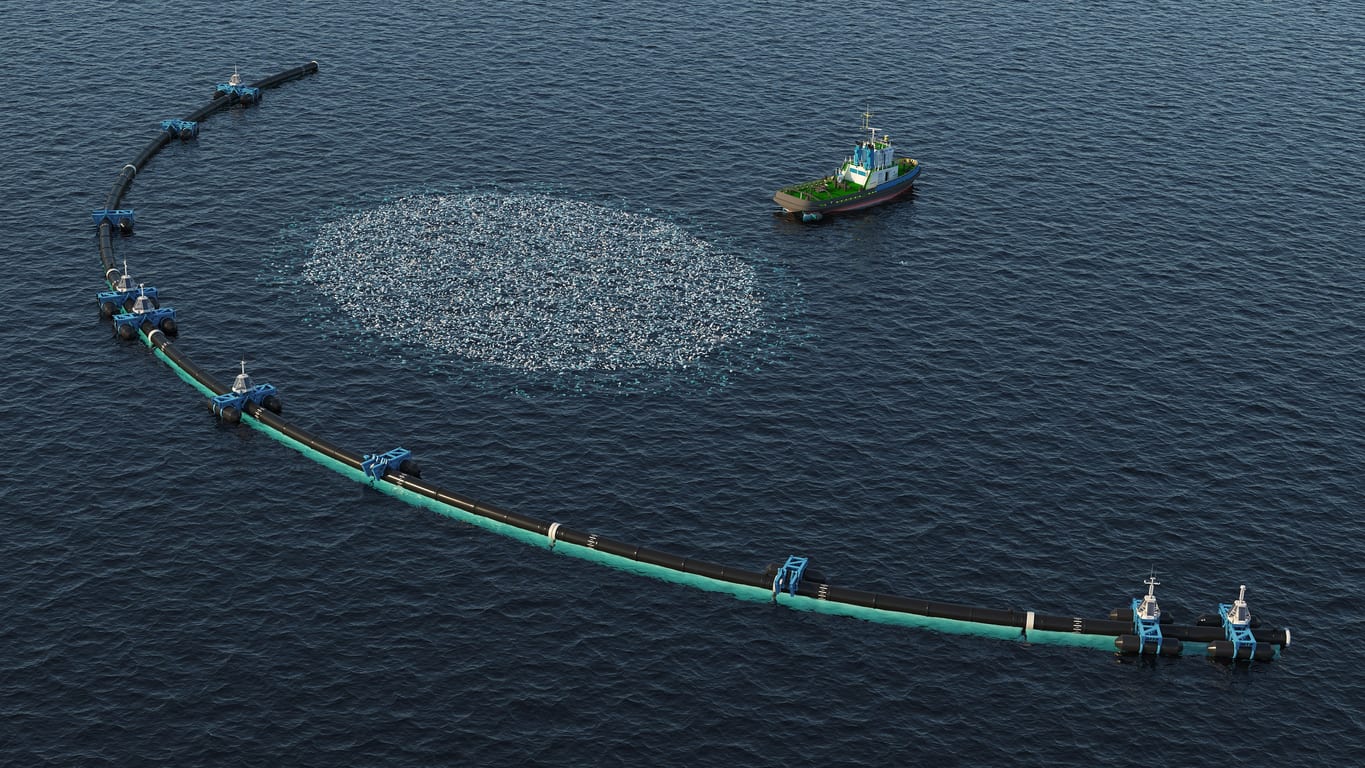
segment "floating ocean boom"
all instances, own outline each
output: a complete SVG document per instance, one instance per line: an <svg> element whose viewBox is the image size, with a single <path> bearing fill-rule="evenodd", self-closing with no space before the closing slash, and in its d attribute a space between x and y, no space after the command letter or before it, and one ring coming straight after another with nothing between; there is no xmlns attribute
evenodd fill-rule
<svg viewBox="0 0 1365 768"><path fill-rule="evenodd" d="M830 213L857 210L894 199L909 191L920 172L920 165L915 159L897 156L888 135L877 136L877 129L870 126L872 112L864 112L863 128L869 137L856 143L854 151L831 176L786 187L776 192L773 199L788 213L799 214L805 221L815 221Z"/></svg>
<svg viewBox="0 0 1365 768"><path fill-rule="evenodd" d="M117 269L111 240L114 232L131 233L134 211L116 208L135 175L173 137L186 141L198 138L197 123L222 108L259 104L261 90L317 72L315 61L250 85L218 90L214 100L182 122L167 121L161 132L133 162L123 167L103 209L95 212L99 253L110 290L96 294L102 316L113 321L117 336L137 336L181 377L209 398L210 409L223 421L240 421L344 475L396 498L543 548L661 579L753 600L769 601L796 609L838 614L956 633L1035 642L1118 649L1123 654L1170 655L1193 652L1226 659L1269 660L1290 643L1289 630L1259 628L1246 603L1244 585L1235 601L1218 605L1217 615L1203 615L1195 625L1175 625L1156 603L1156 577L1147 579L1147 595L1104 619L1042 614L1030 611L976 607L838 587L810 568L810 557L793 555L760 571L724 565L636 545L495 507L425 481L410 451L401 447L365 455L348 450L283 419L279 393L273 385L254 383L243 362L230 387L194 363L170 341L175 329L173 310L155 306L155 289L137 284L126 268ZM879 148L873 141L859 167L877 170ZM185 132L183 122L196 124L193 132Z"/></svg>

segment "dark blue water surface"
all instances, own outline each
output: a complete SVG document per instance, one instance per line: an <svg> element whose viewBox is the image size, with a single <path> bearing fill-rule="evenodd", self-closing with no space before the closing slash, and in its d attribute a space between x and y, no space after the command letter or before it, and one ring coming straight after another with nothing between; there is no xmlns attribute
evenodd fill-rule
<svg viewBox="0 0 1365 768"><path fill-rule="evenodd" d="M0 763L7 765L860 765L1333 764L1365 753L1362 682L1365 437L1365 288L1364 15L1355 3L868 3L831 10L788 3L344 3L104 3L6 13L2 144L9 349L1 409L10 453L0 472ZM543 193L658 218L753 266L765 302L755 331L684 368L550 373L463 359L420 343L365 335L302 275L311 231L398 195ZM748 603L566 558L409 506L351 482L255 431L216 426L201 397L140 345L115 342L93 308L101 272L88 216L163 119L189 114L236 68L253 80L316 58L321 74L267 93L262 107L212 116L197 143L171 145L139 174L126 199L140 230L116 249L181 312L180 349L226 379L241 359L283 391L291 420L357 452L413 448L433 482L518 511L649 546L750 568L804 552L838 585L980 605L1099 617L1136 594L1155 567L1165 608L1186 620L1247 587L1253 612L1295 633L1280 661L1236 667L1197 657L1137 663L1092 650L955 636ZM772 216L774 188L825 172L847 154L865 108L926 169L911 199L810 227Z"/></svg>

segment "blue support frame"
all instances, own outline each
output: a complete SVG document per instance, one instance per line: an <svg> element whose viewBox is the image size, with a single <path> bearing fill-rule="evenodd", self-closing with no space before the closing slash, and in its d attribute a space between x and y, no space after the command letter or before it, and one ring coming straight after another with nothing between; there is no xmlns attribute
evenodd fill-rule
<svg viewBox="0 0 1365 768"><path fill-rule="evenodd" d="M1223 618L1223 632L1227 634L1227 638L1233 643L1233 658L1236 658L1243 645L1248 645L1252 650L1248 655L1249 660L1256 658L1256 637L1252 632L1252 612L1246 610L1246 589L1245 584L1235 603L1218 603L1218 615ZM1244 617L1244 621L1234 621L1234 614Z"/></svg>
<svg viewBox="0 0 1365 768"><path fill-rule="evenodd" d="M129 228L135 226L135 213L134 209L99 209L92 211L92 216L95 226L98 227L107 220L110 225L116 227L121 227L126 220Z"/></svg>
<svg viewBox="0 0 1365 768"><path fill-rule="evenodd" d="M809 562L809 558L792 555L788 557L784 565L778 570L773 582L773 596L774 602L779 593L785 590L791 595L796 596L800 581Z"/></svg>
<svg viewBox="0 0 1365 768"><path fill-rule="evenodd" d="M179 119L162 120L160 124L162 130L180 138L183 140L199 136L199 126L198 122Z"/></svg>
<svg viewBox="0 0 1365 768"><path fill-rule="evenodd" d="M1144 598L1132 600L1132 614L1135 632L1139 638L1138 655L1144 654L1146 645L1150 642L1155 644L1155 654L1160 655L1163 641L1160 625L1161 613L1155 594L1155 587L1160 584L1153 573L1144 582L1149 588Z"/></svg>
<svg viewBox="0 0 1365 768"><path fill-rule="evenodd" d="M221 417L224 409L231 406L241 412L245 403L249 401L261 406L267 397L276 396L278 392L277 388L269 383L257 385L245 392L237 392L233 391L220 395L212 396L211 401L211 407L216 416Z"/></svg>
<svg viewBox="0 0 1365 768"><path fill-rule="evenodd" d="M122 326L130 326L135 332L140 330L143 322L151 322L154 327L159 327L165 319L175 320L175 309L168 307L163 307L140 312L130 312L113 315L115 333Z"/></svg>
<svg viewBox="0 0 1365 768"><path fill-rule="evenodd" d="M116 289L97 293L97 304L112 302L121 309L127 301L135 299L138 295L143 294L154 300L158 300L158 293L156 287L145 287L120 290Z"/></svg>
<svg viewBox="0 0 1365 768"><path fill-rule="evenodd" d="M1156 654L1160 654L1163 639L1159 619L1144 619L1139 617L1139 609L1142 602L1140 599L1132 599L1132 609L1134 620L1134 629L1139 638L1139 654L1143 653L1147 642L1154 642L1156 646Z"/></svg>
<svg viewBox="0 0 1365 768"><path fill-rule="evenodd" d="M400 472L403 462L410 458L412 454L409 450L399 447L381 454L366 454L363 458L360 470L375 480L381 480L387 471Z"/></svg>
<svg viewBox="0 0 1365 768"><path fill-rule="evenodd" d="M237 96L240 100L247 101L259 101L260 89L244 85L239 85L228 83L219 83L216 87L216 91L219 95L226 94L231 94Z"/></svg>

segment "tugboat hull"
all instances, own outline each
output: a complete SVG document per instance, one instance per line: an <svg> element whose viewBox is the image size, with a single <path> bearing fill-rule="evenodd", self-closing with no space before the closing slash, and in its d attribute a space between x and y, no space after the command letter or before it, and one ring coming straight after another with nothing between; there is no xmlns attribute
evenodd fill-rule
<svg viewBox="0 0 1365 768"><path fill-rule="evenodd" d="M913 181L919 174L920 168L917 164L909 173L879 185L875 188L828 200L818 200L796 197L783 191L778 191L774 196L773 200L786 211L794 213L817 213L822 214L852 211L886 202L902 195L912 188Z"/></svg>

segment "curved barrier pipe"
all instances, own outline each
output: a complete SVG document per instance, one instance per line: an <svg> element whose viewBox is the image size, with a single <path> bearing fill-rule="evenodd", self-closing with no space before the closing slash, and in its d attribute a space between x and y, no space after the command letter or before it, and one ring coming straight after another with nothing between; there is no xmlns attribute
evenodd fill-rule
<svg viewBox="0 0 1365 768"><path fill-rule="evenodd" d="M247 400L241 410L245 423L333 470L399 499L525 542L617 568L712 591L729 593L744 599L776 602L794 608L927 628L945 632L1099 648L1132 651L1123 644L1134 632L1133 620L1098 619L1042 614L1030 611L984 608L836 587L813 574L790 590L779 590L775 583L776 565L761 573L644 547L513 512L463 496L421 479L416 473L386 470L379 478L363 470L367 457L343 448L293 424L259 404ZM1197 645L1170 644L1176 649L1239 658L1269 659L1290 642L1289 629L1250 629L1261 650L1231 648L1223 626L1161 624L1163 638ZM140 337L177 375L209 397L229 392L229 388L182 353L161 330L143 322ZM164 130L129 164L123 167L106 201L106 209L115 209L136 175L173 137ZM106 220L98 228L98 249L111 287L118 273L112 251L112 225ZM263 90L317 72L317 62L310 62L251 84ZM185 119L196 123L235 102L229 95L219 95Z"/></svg>

